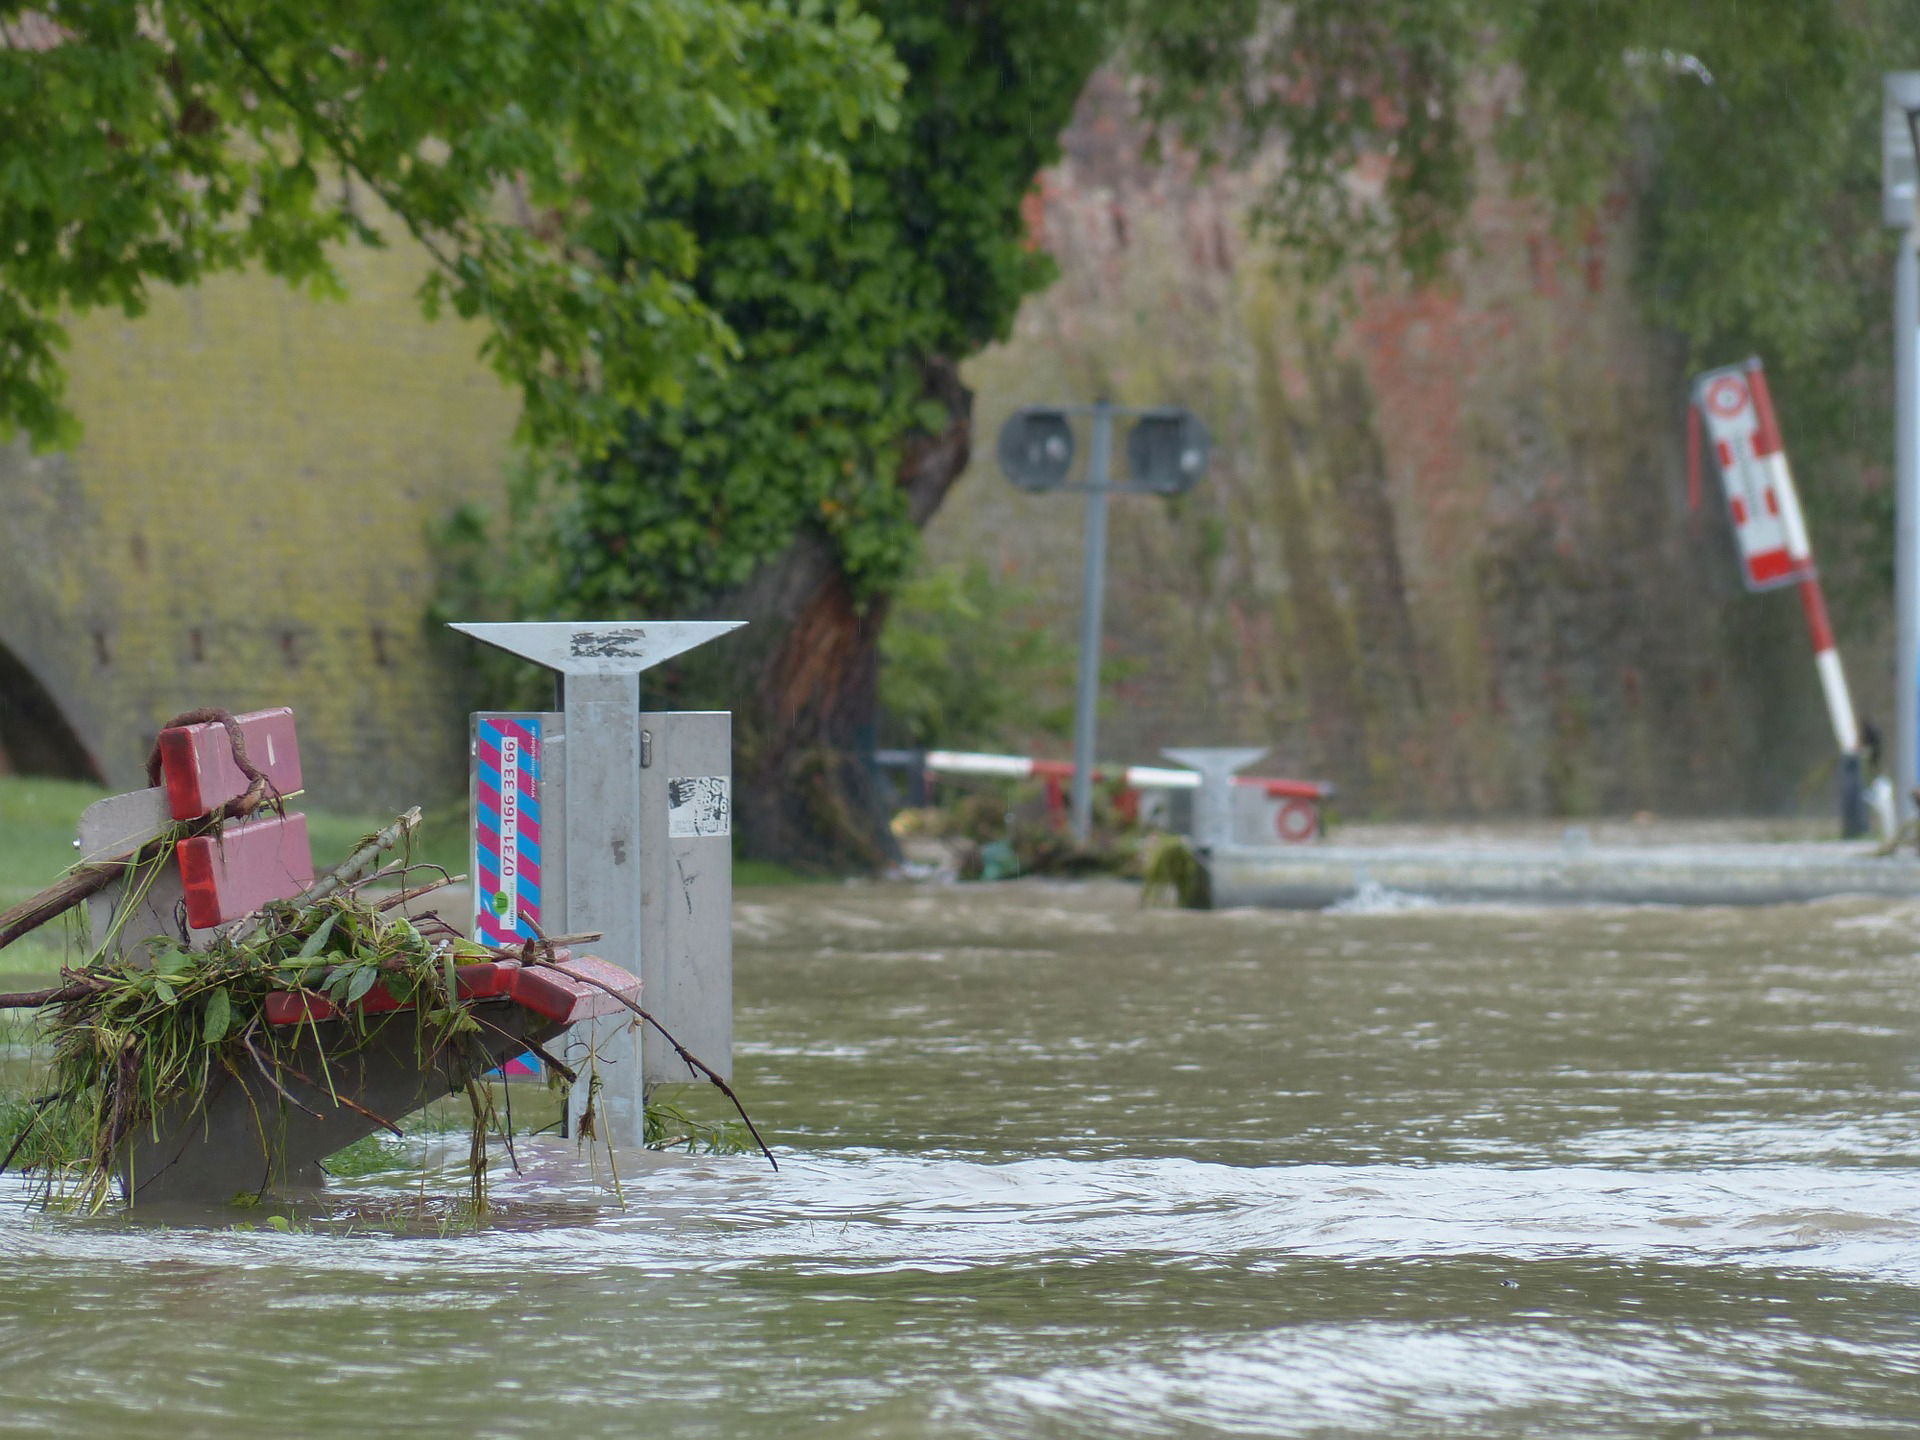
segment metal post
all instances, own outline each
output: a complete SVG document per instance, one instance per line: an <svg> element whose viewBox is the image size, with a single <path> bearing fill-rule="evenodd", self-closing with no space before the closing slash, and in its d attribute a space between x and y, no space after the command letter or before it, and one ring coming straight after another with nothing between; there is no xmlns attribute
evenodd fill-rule
<svg viewBox="0 0 1920 1440"><path fill-rule="evenodd" d="M731 891L707 888L698 896L675 843L704 844L718 838L724 856L731 807L724 716L717 751L705 748L715 729L703 716L674 716L698 729L701 743L687 755L699 773L652 775L655 804L649 815L647 729L639 707L639 673L731 631L742 621L690 622L539 622L455 624L454 629L550 669L561 676L563 796L560 909L546 918L564 932L600 932L593 951L666 993L654 1003L678 1021L689 1012L708 1022L706 1032L730 1042L731 962L723 922ZM586 1022L568 1033L561 1051L581 1076L567 1100L567 1132L577 1134L593 1079L600 1081L596 1115L600 1136L622 1146L644 1143L645 1083L640 1032L627 1015ZM662 867L671 851L689 924L657 927L651 941L642 938L665 893ZM709 974L671 950L682 942L706 945ZM715 904L723 918L718 940L710 939ZM649 874L655 879L650 913L644 887ZM701 1024L682 1024L687 1035L702 1035ZM725 1055L708 1060L726 1067Z"/></svg>
<svg viewBox="0 0 1920 1440"><path fill-rule="evenodd" d="M1234 774L1268 753L1265 747L1192 747L1162 750L1167 757L1198 772L1199 780L1194 799L1192 838L1195 846L1210 860L1234 842Z"/></svg>
<svg viewBox="0 0 1920 1440"><path fill-rule="evenodd" d="M1074 770L1071 803L1072 835L1077 846L1086 847L1090 837L1100 658L1101 654L1112 426L1112 407L1104 397L1093 406L1084 549L1081 630L1075 717Z"/></svg>
<svg viewBox="0 0 1920 1440"><path fill-rule="evenodd" d="M638 673L565 676L563 689L568 805L565 821L569 857L595 857L596 863L571 863L566 876L566 922L569 930L602 932L595 952L635 974L642 973L641 939L640 812L641 723ZM597 1074L602 1093L601 1130L623 1146L643 1144L644 1089L640 1030L627 1014L587 1022L566 1036L564 1058L580 1072L567 1106L567 1132L575 1135L589 1100L588 1086Z"/></svg>
<svg viewBox="0 0 1920 1440"><path fill-rule="evenodd" d="M1913 790L1920 781L1920 364L1920 255L1916 254L1915 230L1910 226L1901 231L1895 278L1895 481L1896 673L1894 767L1898 806L1903 819L1914 816Z"/></svg>

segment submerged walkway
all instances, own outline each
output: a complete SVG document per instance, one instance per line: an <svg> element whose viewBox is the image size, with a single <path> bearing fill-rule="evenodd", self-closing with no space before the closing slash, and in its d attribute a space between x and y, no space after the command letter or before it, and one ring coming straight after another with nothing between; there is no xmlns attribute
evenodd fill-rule
<svg viewBox="0 0 1920 1440"><path fill-rule="evenodd" d="M1920 858L1909 848L1899 856L1879 857L1876 843L1816 839L1820 827L1808 822L1668 821L1597 821L1583 824L1404 825L1343 827L1330 843L1264 848L1231 847L1216 855L1211 866L1215 907L1320 908L1383 891L1454 901L1721 905L1790 903L1845 895L1920 897Z"/></svg>

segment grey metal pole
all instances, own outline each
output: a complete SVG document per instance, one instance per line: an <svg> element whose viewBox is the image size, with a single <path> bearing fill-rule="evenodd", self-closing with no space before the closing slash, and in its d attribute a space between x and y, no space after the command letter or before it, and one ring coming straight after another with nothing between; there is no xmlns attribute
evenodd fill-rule
<svg viewBox="0 0 1920 1440"><path fill-rule="evenodd" d="M638 673L567 675L562 692L566 728L567 818L566 929L603 933L595 952L635 975L643 974L640 812L641 728ZM566 1133L577 1136L596 1075L601 1087L600 1133L623 1146L643 1146L645 1094L641 1033L625 1012L576 1025L563 1039L563 1058L579 1072L566 1109Z"/></svg>
<svg viewBox="0 0 1920 1440"><path fill-rule="evenodd" d="M1898 806L1903 819L1914 816L1913 790L1920 781L1920 256L1916 252L1916 231L1911 225L1901 231L1895 278L1895 486L1896 672L1894 770Z"/></svg>
<svg viewBox="0 0 1920 1440"><path fill-rule="evenodd" d="M1075 718L1074 769L1071 803L1073 839L1084 848L1090 837L1092 802L1092 776L1096 741L1099 670L1101 654L1112 426L1111 404L1103 398L1096 401L1093 412L1084 548L1081 626Z"/></svg>

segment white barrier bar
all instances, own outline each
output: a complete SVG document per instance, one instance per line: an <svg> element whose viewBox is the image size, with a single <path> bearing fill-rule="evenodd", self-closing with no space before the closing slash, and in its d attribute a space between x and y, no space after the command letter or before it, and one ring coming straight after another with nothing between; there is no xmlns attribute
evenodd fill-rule
<svg viewBox="0 0 1920 1440"><path fill-rule="evenodd" d="M1038 760L1033 757L985 753L932 750L925 753L922 763L927 772L951 775L971 775L1021 779L1037 777L1067 779L1073 774L1072 762ZM1100 779L1116 779L1131 789L1190 790L1200 788L1201 776L1194 770L1152 766L1099 766L1092 772ZM1234 776L1235 784L1268 787L1271 791L1306 798L1324 798L1332 794L1334 787L1324 782L1285 780L1274 777Z"/></svg>

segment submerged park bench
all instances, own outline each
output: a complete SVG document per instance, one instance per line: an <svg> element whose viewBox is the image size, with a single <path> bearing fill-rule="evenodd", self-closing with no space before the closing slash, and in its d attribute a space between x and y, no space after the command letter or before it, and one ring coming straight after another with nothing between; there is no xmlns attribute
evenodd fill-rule
<svg viewBox="0 0 1920 1440"><path fill-rule="evenodd" d="M128 1198L217 1200L248 1192L319 1184L325 1157L587 1021L627 1013L640 998L640 981L624 969L561 948L532 965L510 957L455 967L458 1002L474 1010L481 1023L459 1044L421 1054L414 1026L381 1025L353 1047L344 1046L343 1004L311 989L292 988L267 995L262 1016L276 1030L273 1067L233 1065L215 1074L205 1092L183 1099L130 1131L116 1164ZM316 887L305 817L297 812L268 813L259 804L177 844L170 860L145 875L137 870L89 899L94 942L126 956L156 935L195 947L275 901L297 901ZM264 783L267 798L293 795L302 785L292 710L276 709L166 728L155 746L154 787L98 801L80 817L80 848L89 857L135 851L179 821L209 822ZM415 1003L376 983L350 1004L362 1019L410 1010Z"/></svg>
<svg viewBox="0 0 1920 1440"><path fill-rule="evenodd" d="M731 1066L731 727L728 713L641 711L639 673L738 626L717 622L469 624L453 628L558 672L561 704L555 712L491 712L472 716L472 941L439 917L426 931L336 892L359 882L341 871L375 857L419 821L412 810L334 871L316 878L304 817L281 804L303 785L291 711L194 712L169 724L156 744L146 787L90 806L79 822L83 862L57 885L0 916L0 946L88 898L94 959L47 991L0 997L0 1005L53 1007L48 1025L74 1044L53 1056L62 1083L41 1102L72 1109L72 1096L107 1097L88 1120L91 1195L114 1173L129 1197L211 1199L319 1181L325 1155L530 1050L566 1082L565 1133L628 1147L645 1145L648 1086L707 1080L740 1105L727 1082ZM184 986L206 1031L179 1043L185 1009ZM325 906L357 940L328 937ZM173 1060L185 1052L196 1068L189 1088ZM53 1131L36 1116L16 1140ZM572 955L568 942L593 943L600 956ZM244 1017L229 1015L229 989L244 1000ZM666 1044L643 1044L642 1023ZM473 1091L476 1118L492 1106Z"/></svg>

